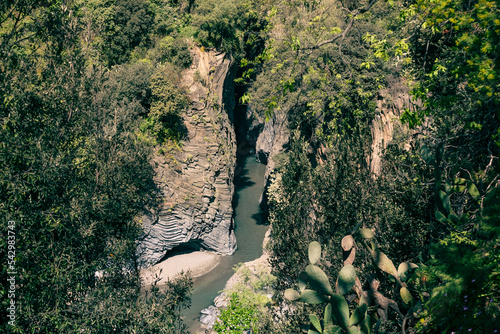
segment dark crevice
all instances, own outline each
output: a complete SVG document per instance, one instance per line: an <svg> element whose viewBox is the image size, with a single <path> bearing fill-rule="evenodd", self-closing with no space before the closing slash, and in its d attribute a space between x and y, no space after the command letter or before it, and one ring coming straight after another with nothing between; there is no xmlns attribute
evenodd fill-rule
<svg viewBox="0 0 500 334"><path fill-rule="evenodd" d="M181 244L173 248L167 252L159 262L161 262L173 256L178 255L191 253L197 251L199 251L203 249L202 242L201 240L193 239L188 242L184 243Z"/></svg>

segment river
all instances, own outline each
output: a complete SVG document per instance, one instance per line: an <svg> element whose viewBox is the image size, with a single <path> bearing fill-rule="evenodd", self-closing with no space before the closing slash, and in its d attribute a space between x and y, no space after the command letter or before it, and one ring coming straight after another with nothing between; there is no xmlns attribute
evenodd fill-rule
<svg viewBox="0 0 500 334"><path fill-rule="evenodd" d="M266 166L255 161L255 156L251 155L238 157L237 166L235 174L235 197L234 201L235 217L235 232L238 248L232 256L224 256L217 267L209 273L194 280L194 285L191 308L183 311L184 321L188 326L191 333L195 333L201 326L199 319L201 310L211 305L214 299L224 287L226 282L234 273L233 267L239 263L251 261L258 258L262 255L262 243L268 227L266 223L262 221L260 208L258 202L263 190L265 170Z"/></svg>

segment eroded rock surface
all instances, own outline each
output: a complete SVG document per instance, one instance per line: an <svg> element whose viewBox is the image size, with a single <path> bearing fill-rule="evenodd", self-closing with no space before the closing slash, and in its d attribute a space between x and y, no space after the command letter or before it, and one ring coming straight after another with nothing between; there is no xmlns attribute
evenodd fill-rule
<svg viewBox="0 0 500 334"><path fill-rule="evenodd" d="M376 176L380 175L383 151L392 140L396 130L408 131L407 127L401 124L400 118L405 108L412 108L413 104L411 100L407 86L401 79L390 78L388 88L379 92L379 98L377 101L377 112L372 122L371 128L372 136L372 151L369 160L370 171Z"/></svg>
<svg viewBox="0 0 500 334"><path fill-rule="evenodd" d="M175 150L157 155L153 162L157 175L156 181L162 191L163 205L160 212L149 214L143 218L144 234L139 240L138 251L141 267L146 267L156 263L171 249L180 245L186 245L194 249L204 249L227 255L232 254L237 247L233 229L233 213L232 202L234 191L233 181L236 158L236 141L232 121L232 111L234 107L233 76L232 70L233 62L223 53L205 52L195 47L193 65L183 72L183 83L189 92L191 103L189 108L183 117L187 135L180 150Z"/></svg>
<svg viewBox="0 0 500 334"><path fill-rule="evenodd" d="M288 128L288 122L286 113L282 111L278 111L271 116L269 120L259 117L252 109L250 105L247 110L248 134L256 137L255 154L257 161L266 164L266 169L264 181L265 183L265 188L260 200L261 205L265 210L267 207L267 201L266 194L270 181L269 177L271 173L275 169L276 163L274 158L279 154L285 152L290 139L290 131Z"/></svg>

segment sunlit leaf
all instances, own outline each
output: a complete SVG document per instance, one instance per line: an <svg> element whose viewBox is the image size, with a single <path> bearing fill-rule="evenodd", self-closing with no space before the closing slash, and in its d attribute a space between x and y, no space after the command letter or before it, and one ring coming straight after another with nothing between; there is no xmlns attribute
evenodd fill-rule
<svg viewBox="0 0 500 334"><path fill-rule="evenodd" d="M333 324L332 311L332 307L330 303L329 302L325 308L324 315L325 328L329 326L327 325Z"/></svg>
<svg viewBox="0 0 500 334"><path fill-rule="evenodd" d="M359 230L360 236L366 239L370 239L375 237L375 236L374 232L370 229L366 228L362 228Z"/></svg>
<svg viewBox="0 0 500 334"><path fill-rule="evenodd" d="M285 298L292 301L298 300L300 298L300 294L295 290L291 289L287 289L284 294Z"/></svg>
<svg viewBox="0 0 500 334"><path fill-rule="evenodd" d="M338 286L340 294L344 295L349 292L354 285L355 284L356 276L356 271L353 265L345 265L341 270L339 274L338 281Z"/></svg>
<svg viewBox="0 0 500 334"><path fill-rule="evenodd" d="M333 291L329 282L327 275L318 267L314 265L308 265L305 270L307 274L308 278L308 282L313 289L324 294L332 295Z"/></svg>
<svg viewBox="0 0 500 334"><path fill-rule="evenodd" d="M372 251L371 254L374 261L377 266L383 271L395 277L397 277L398 274L396 269L392 261L383 253L379 251Z"/></svg>
<svg viewBox="0 0 500 334"><path fill-rule="evenodd" d="M309 244L308 254L309 260L311 264L316 264L320 258L321 256L321 246L318 241L314 241Z"/></svg>
<svg viewBox="0 0 500 334"><path fill-rule="evenodd" d="M400 292L401 297L403 301L405 304L409 305L413 302L413 298L410 291L405 287L401 287Z"/></svg>
<svg viewBox="0 0 500 334"><path fill-rule="evenodd" d="M319 320L317 316L313 314L310 314L309 317L311 323L315 328L318 332L322 333L322 328Z"/></svg>
<svg viewBox="0 0 500 334"><path fill-rule="evenodd" d="M408 262L402 262L398 267L398 275L403 281L406 280L406 274L409 270L418 268L418 265Z"/></svg>
<svg viewBox="0 0 500 334"><path fill-rule="evenodd" d="M473 198L477 200L479 198L480 194L475 184L471 182L468 182L467 184L467 188L469 192L469 193Z"/></svg>

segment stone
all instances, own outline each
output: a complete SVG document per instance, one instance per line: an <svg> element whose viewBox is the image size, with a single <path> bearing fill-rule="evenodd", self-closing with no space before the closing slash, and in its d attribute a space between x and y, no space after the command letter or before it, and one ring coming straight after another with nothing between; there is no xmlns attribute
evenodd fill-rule
<svg viewBox="0 0 500 334"><path fill-rule="evenodd" d="M211 51L204 52L195 46L193 65L182 73L182 81L188 92L191 102L190 106L183 116L184 123L188 134L182 145L182 150L156 155L152 162L157 174L155 181L162 195L163 205L159 212L149 212L142 218L143 232L138 241L137 251L139 258L139 267L144 268L155 264L163 258L169 250L179 246L186 246L190 248L201 248L225 255L231 255L236 249L236 240L233 229L234 225L232 202L234 191L233 179L236 162L236 139L232 122L232 114L235 103L233 84L235 69L234 62L229 56Z"/></svg>
<svg viewBox="0 0 500 334"><path fill-rule="evenodd" d="M390 85L386 89L379 91L379 97L377 101L377 106L376 113L371 125L372 143L372 150L370 155L367 159L370 167L370 170L374 176L380 176L383 151L392 140L395 133L398 130L402 132L409 132L408 127L400 123L400 118L405 108L409 108L411 110L414 106L414 102L412 102L407 85L400 79L390 78L389 79Z"/></svg>
<svg viewBox="0 0 500 334"><path fill-rule="evenodd" d="M202 314L200 318L200 322L206 325L210 328L212 327L220 314L220 313L219 309L212 305L200 311Z"/></svg>
<svg viewBox="0 0 500 334"><path fill-rule="evenodd" d="M269 177L275 168L275 163L274 159L277 155L286 151L290 138L290 132L288 128L288 123L286 113L282 110L275 112L267 122L263 119L259 119L255 114L253 116L247 115L247 120L252 122L249 126L249 133L255 133L257 128L259 130L256 141L256 150L255 154L257 161L266 164L266 169L264 181L264 191L259 201L263 210L267 210L267 198L266 194L270 181ZM248 107L247 113L252 113L252 108Z"/></svg>

